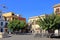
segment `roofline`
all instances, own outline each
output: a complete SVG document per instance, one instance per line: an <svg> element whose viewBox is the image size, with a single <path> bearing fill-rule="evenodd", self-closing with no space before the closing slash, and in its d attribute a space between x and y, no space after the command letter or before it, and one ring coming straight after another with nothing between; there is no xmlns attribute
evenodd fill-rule
<svg viewBox="0 0 60 40"><path fill-rule="evenodd" d="M34 16L32 17L27 18L30 19L35 17L39 17L38 16ZM40 17L43 16L48 15L46 14L42 15L40 15Z"/></svg>
<svg viewBox="0 0 60 40"><path fill-rule="evenodd" d="M55 4L53 7L53 8L58 7L60 7L60 2L59 4Z"/></svg>

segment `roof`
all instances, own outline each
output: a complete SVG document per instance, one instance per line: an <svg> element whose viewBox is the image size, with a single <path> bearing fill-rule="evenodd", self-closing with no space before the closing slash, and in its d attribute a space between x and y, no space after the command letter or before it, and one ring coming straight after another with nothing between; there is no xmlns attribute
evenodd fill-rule
<svg viewBox="0 0 60 40"><path fill-rule="evenodd" d="M42 17L47 15L48 14L43 14L45 15L42 15L30 17L28 18L30 19L34 18L38 18L39 16Z"/></svg>
<svg viewBox="0 0 60 40"><path fill-rule="evenodd" d="M26 21L26 18L20 17L18 17L19 20L23 20Z"/></svg>
<svg viewBox="0 0 60 40"><path fill-rule="evenodd" d="M55 8L56 7L60 7L60 3L53 6Z"/></svg>
<svg viewBox="0 0 60 40"><path fill-rule="evenodd" d="M14 15L14 12L7 12L3 14L13 13Z"/></svg>
<svg viewBox="0 0 60 40"><path fill-rule="evenodd" d="M6 16L5 17L14 15L14 13L13 12L10 12L2 14L2 16Z"/></svg>

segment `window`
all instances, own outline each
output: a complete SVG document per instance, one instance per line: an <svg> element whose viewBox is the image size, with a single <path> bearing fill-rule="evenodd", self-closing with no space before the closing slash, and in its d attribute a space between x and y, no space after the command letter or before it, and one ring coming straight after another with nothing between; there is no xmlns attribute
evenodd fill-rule
<svg viewBox="0 0 60 40"><path fill-rule="evenodd" d="M13 19L14 21L14 16Z"/></svg>
<svg viewBox="0 0 60 40"><path fill-rule="evenodd" d="M7 22L6 25L8 24Z"/></svg>
<svg viewBox="0 0 60 40"><path fill-rule="evenodd" d="M14 13L11 14L14 15Z"/></svg>
<svg viewBox="0 0 60 40"><path fill-rule="evenodd" d="M56 13L59 13L59 8L57 8L56 11Z"/></svg>
<svg viewBox="0 0 60 40"><path fill-rule="evenodd" d="M3 32L3 29L1 27L1 32Z"/></svg>
<svg viewBox="0 0 60 40"><path fill-rule="evenodd" d="M1 22L1 26L3 26L3 22Z"/></svg>
<svg viewBox="0 0 60 40"><path fill-rule="evenodd" d="M6 22L7 19L6 16L5 18L4 16Z"/></svg>
<svg viewBox="0 0 60 40"><path fill-rule="evenodd" d="M7 28L7 24L9 23L5 23L5 28Z"/></svg>
<svg viewBox="0 0 60 40"><path fill-rule="evenodd" d="M57 8L56 11L59 12L59 8Z"/></svg>
<svg viewBox="0 0 60 40"><path fill-rule="evenodd" d="M1 19L1 15L0 17Z"/></svg>

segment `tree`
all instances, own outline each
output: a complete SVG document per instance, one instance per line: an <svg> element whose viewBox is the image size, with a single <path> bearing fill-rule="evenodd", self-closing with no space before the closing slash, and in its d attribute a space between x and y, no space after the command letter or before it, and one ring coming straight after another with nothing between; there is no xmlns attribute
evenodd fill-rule
<svg viewBox="0 0 60 40"><path fill-rule="evenodd" d="M52 30L58 29L58 27L60 24L60 16L52 14L53 15L44 16L46 17L42 19L39 17L38 23L40 27L44 30L48 30L51 29L49 30L54 29Z"/></svg>
<svg viewBox="0 0 60 40"><path fill-rule="evenodd" d="M50 37L54 35L50 33L54 33L55 28L56 29L60 29L60 16L59 15L55 15L53 14L51 15L45 16L45 18L40 18L39 16L39 20L37 22L41 29L42 27L43 30L47 30L49 34L49 38Z"/></svg>
<svg viewBox="0 0 60 40"><path fill-rule="evenodd" d="M8 29L11 31L18 31L23 28L25 27L26 23L24 21L18 20L11 20L13 21L9 21L8 25Z"/></svg>

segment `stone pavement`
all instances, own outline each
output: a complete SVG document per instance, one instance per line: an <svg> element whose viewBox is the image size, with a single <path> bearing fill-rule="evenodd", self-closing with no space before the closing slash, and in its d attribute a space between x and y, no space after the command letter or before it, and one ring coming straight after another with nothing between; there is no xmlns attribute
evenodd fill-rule
<svg viewBox="0 0 60 40"><path fill-rule="evenodd" d="M60 40L60 39L52 38L44 38L38 37L34 37L34 35L13 35L10 37L0 39L1 40Z"/></svg>

